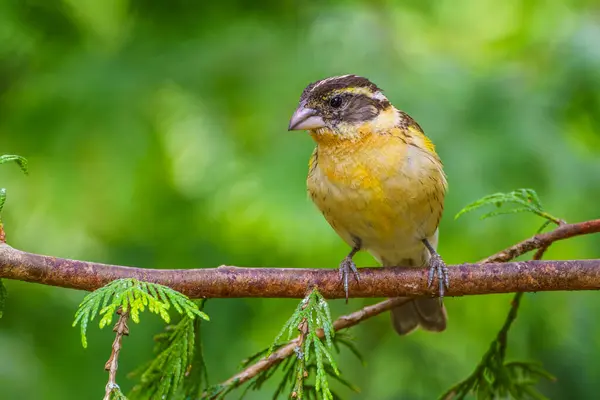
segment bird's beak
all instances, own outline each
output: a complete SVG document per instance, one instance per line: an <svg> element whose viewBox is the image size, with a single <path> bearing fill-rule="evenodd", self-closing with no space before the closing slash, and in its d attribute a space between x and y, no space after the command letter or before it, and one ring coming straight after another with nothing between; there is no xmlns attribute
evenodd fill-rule
<svg viewBox="0 0 600 400"><path fill-rule="evenodd" d="M324 127L325 125L324 121L321 117L317 115L317 111L311 108L306 107L301 103L296 110L291 118L288 129L289 131L294 130L310 130Z"/></svg>

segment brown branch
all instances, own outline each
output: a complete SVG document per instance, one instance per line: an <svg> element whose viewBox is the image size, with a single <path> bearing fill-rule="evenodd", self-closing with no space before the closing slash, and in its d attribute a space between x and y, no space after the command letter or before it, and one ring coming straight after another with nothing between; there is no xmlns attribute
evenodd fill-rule
<svg viewBox="0 0 600 400"><path fill-rule="evenodd" d="M521 255L533 250L549 246L553 242L570 238L577 236L600 232L600 219L572 224L563 224L551 231L533 236L533 237L516 244L481 261L481 263L504 262L509 261Z"/></svg>
<svg viewBox="0 0 600 400"><path fill-rule="evenodd" d="M127 325L129 314L128 312L123 312L120 307L117 311L119 318L112 331L117 333L112 346L111 354L105 365L105 370L109 372L109 378L105 390L104 400L110 400L112 392L120 389L116 382L116 375L118 367L118 359L121 348L122 338L125 336L129 335L129 329Z"/></svg>
<svg viewBox="0 0 600 400"><path fill-rule="evenodd" d="M0 244L0 277L57 286L91 291L103 286L115 279L130 278L166 285L193 298L270 297L303 298L308 287L316 286L326 298L344 298L344 291L340 284L337 269L253 268L243 268L224 266L216 268L165 270L128 267L65 259L28 253ZM530 261L506 263L498 263L556 241L584 234L600 232L600 219L576 224L565 224L547 233L537 235L484 260L477 264L463 264L449 267L450 287L445 295L450 296L515 292L522 291L593 290L600 288L600 260L560 261ZM350 297L382 297L435 295L435 289L426 289L427 269L394 267L361 268L361 282L351 282Z"/></svg>

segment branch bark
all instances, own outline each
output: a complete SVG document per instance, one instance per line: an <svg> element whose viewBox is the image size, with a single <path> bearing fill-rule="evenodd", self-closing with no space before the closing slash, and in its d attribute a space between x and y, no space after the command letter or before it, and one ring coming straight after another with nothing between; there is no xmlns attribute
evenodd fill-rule
<svg viewBox="0 0 600 400"><path fill-rule="evenodd" d="M308 288L316 286L326 298L344 298L345 294L340 284L337 268L320 269L270 268L244 268L225 266L216 268L164 270L129 267L66 259L24 252L0 243L0 277L61 287L92 291L116 279L131 278L166 285L193 298L231 298L235 297L288 298L303 298ZM600 290L600 260L556 261L531 261L499 263L529 251L543 247L555 241L585 234L600 232L600 219L574 224L565 224L549 232L537 235L476 264L462 264L449 267L450 287L445 295L454 296L515 292L570 290ZM382 297L435 295L435 289L426 288L427 270L419 268L377 267L360 269L361 283L351 282L350 297Z"/></svg>

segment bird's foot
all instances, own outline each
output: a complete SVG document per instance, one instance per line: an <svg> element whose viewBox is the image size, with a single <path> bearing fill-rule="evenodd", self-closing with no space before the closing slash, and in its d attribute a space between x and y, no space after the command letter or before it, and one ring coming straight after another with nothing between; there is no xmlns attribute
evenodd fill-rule
<svg viewBox="0 0 600 400"><path fill-rule="evenodd" d="M361 281L358 270L351 256L346 256L342 261L339 266L339 271L340 279L343 283L345 293L346 297L346 303L348 302L349 286L349 276L352 272L357 282Z"/></svg>
<svg viewBox="0 0 600 400"><path fill-rule="evenodd" d="M435 253L431 255L429 262L428 287L432 287L434 281L434 277L437 276L438 283L439 287L439 293L440 301L443 297L445 291L449 286L448 267L447 266L439 254Z"/></svg>

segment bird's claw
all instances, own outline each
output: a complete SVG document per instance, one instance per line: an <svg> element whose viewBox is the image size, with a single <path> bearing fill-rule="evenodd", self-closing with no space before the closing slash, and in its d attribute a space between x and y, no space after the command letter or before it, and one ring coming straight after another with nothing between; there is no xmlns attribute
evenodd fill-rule
<svg viewBox="0 0 600 400"><path fill-rule="evenodd" d="M339 266L339 273L340 279L343 283L345 293L346 297L346 303L348 302L349 286L349 277L350 273L353 273L355 280L359 283L360 279L359 273L355 263L350 256L346 256L342 261Z"/></svg>
<svg viewBox="0 0 600 400"><path fill-rule="evenodd" d="M439 296L442 300L445 291L449 286L448 268L442 258L437 254L433 254L430 259L429 263L430 267L428 277L428 287L432 287L434 280L434 278L437 274L438 285L439 283Z"/></svg>

